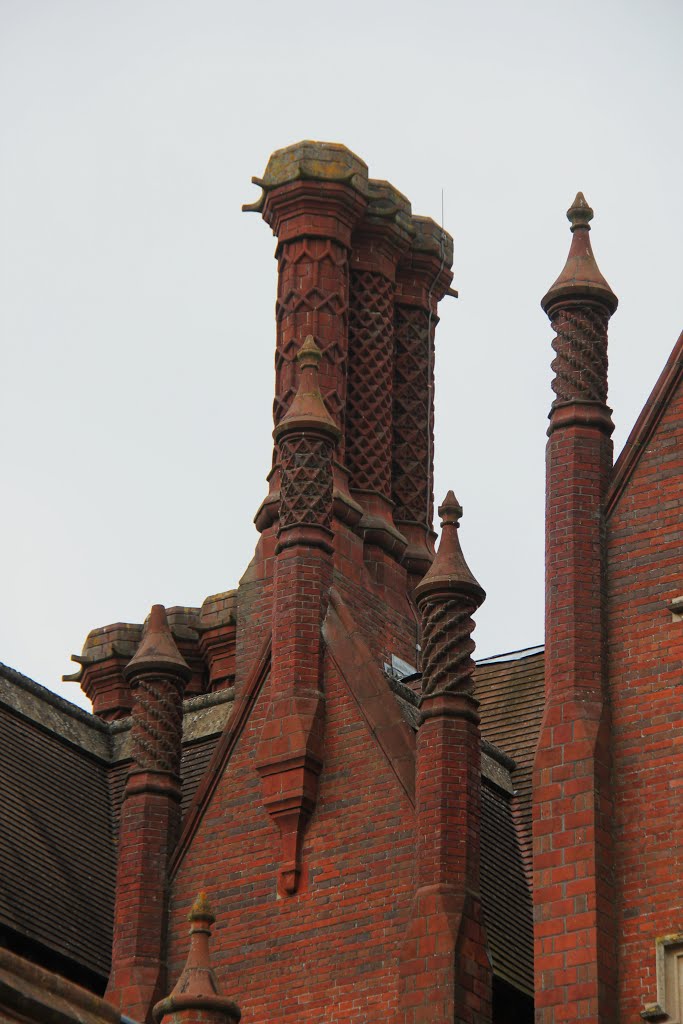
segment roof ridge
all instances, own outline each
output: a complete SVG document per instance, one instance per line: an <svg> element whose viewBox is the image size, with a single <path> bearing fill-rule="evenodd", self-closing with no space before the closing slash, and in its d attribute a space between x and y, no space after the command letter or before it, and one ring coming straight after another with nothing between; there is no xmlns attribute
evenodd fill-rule
<svg viewBox="0 0 683 1024"><path fill-rule="evenodd" d="M531 657L544 651L544 644L540 644L498 654L475 660L477 666L495 663L507 658L512 662L522 660L527 657Z"/></svg>

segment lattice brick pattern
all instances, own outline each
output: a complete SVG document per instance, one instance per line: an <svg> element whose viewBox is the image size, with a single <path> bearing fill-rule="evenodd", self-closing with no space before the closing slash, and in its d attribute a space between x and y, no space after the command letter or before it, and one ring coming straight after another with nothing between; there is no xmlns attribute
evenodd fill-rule
<svg viewBox="0 0 683 1024"><path fill-rule="evenodd" d="M354 488L377 491L391 498L391 474L393 355L393 285L383 274L361 271L351 273L351 293L349 317L349 355L346 424L346 460L350 475L350 485Z"/></svg>
<svg viewBox="0 0 683 1024"><path fill-rule="evenodd" d="M434 321L430 326L428 311L417 308L397 305L395 315L395 341L396 347L393 401L393 435L392 497L395 503L394 521L413 521L432 526L433 510L433 354Z"/></svg>
<svg viewBox="0 0 683 1024"><path fill-rule="evenodd" d="M146 770L165 771L179 776L182 727L182 698L179 684L169 677L155 674L138 677L134 684L135 688L131 730L133 762L137 768Z"/></svg>
<svg viewBox="0 0 683 1024"><path fill-rule="evenodd" d="M333 496L333 486L331 460L333 447L331 442L325 439L300 436L283 438L280 445L281 472L280 509L280 528L304 525L316 525L330 528Z"/></svg>
<svg viewBox="0 0 683 1024"><path fill-rule="evenodd" d="M607 331L609 316L605 311L587 306L560 310L552 319L552 326L556 333L553 345L556 355L551 365L555 375L552 386L558 401L592 401L605 403L607 399Z"/></svg>
<svg viewBox="0 0 683 1024"><path fill-rule="evenodd" d="M458 692L471 693L473 689L472 676L475 666L471 656L476 646L470 636L475 626L471 616L474 607L463 607L462 601L447 600L427 603L421 607L423 632L422 637L422 695L432 695L444 692Z"/></svg>
<svg viewBox="0 0 683 1024"><path fill-rule="evenodd" d="M346 394L348 295L348 257L344 247L329 240L306 238L284 245L279 260L278 295L276 304L277 342L275 362L276 374L276 390L273 413L275 426L279 423L296 393L297 380L296 357L304 338L311 333L323 354L320 376L320 385L328 410L342 429Z"/></svg>

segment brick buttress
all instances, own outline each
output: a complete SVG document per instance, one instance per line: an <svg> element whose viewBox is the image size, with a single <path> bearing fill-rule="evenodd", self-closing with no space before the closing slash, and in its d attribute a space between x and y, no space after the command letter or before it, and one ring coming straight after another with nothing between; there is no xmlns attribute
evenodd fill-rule
<svg viewBox="0 0 683 1024"><path fill-rule="evenodd" d="M417 890L399 962L400 982L399 1024L487 1024L491 1019L492 974L481 907L480 880L481 764L478 702L474 697L472 615L486 596L464 561L457 533L462 510L451 491L438 511L442 519L442 539L434 562L415 592L422 620L422 719L417 738L416 792L417 800Z"/></svg>
<svg viewBox="0 0 683 1024"><path fill-rule="evenodd" d="M566 267L541 302L554 330L553 390L556 396L551 408L546 455L546 608L545 707L534 768L533 858L537 1021L544 1024L567 1019L605 1024L615 1020L616 985L609 707L607 703L605 645L606 583L604 501L612 467L611 412L607 405L607 326L618 301L594 262L589 233L593 213L580 192L567 214L573 235Z"/></svg>
<svg viewBox="0 0 683 1024"><path fill-rule="evenodd" d="M164 606L153 605L139 649L123 671L132 693L132 767L126 782L120 821L112 965L106 998L126 1015L141 1023L149 1020L152 1006L165 992L166 929L168 905L168 863L178 836L180 805L180 773L183 691L192 671L178 651L169 628Z"/></svg>
<svg viewBox="0 0 683 1024"><path fill-rule="evenodd" d="M325 703L321 689L323 652L322 625L327 609L332 578L333 454L342 433L327 410L319 388L318 373L323 354L309 335L298 354L300 377L296 395L274 431L281 465L278 536L274 585L270 704L257 751L257 768L262 780L264 804L280 832L280 863L278 889L281 895L293 895L299 888L302 868L301 851L304 830L316 804L318 779L323 763Z"/></svg>
<svg viewBox="0 0 683 1024"><path fill-rule="evenodd" d="M392 424L392 491L394 523L409 543L402 558L413 587L429 568L434 556L433 506L434 349L438 302L447 294L457 295L451 290L453 251L452 238L430 218L412 216L414 235L410 248L397 266L394 320L395 342Z"/></svg>

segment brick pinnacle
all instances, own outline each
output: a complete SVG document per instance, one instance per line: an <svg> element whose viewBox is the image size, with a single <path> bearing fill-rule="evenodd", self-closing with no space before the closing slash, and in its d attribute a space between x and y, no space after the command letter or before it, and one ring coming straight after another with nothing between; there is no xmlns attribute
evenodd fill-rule
<svg viewBox="0 0 683 1024"><path fill-rule="evenodd" d="M607 309L610 315L617 309L618 299L600 271L594 256L589 235L593 211L586 201L583 193L579 192L566 214L571 226L572 240L568 257L562 272L541 301L542 308L550 316L554 309L566 302L585 301L596 303Z"/></svg>
<svg viewBox="0 0 683 1024"><path fill-rule="evenodd" d="M144 630L143 637L137 652L123 670L123 674L127 678L142 672L155 671L165 671L175 676L179 676L186 680L191 677L191 669L179 652L169 628L164 605L156 604L152 608Z"/></svg>

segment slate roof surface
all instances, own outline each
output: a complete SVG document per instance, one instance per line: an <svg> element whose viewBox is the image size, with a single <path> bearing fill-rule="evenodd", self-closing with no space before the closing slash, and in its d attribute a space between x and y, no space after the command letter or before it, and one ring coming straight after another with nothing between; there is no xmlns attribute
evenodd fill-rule
<svg viewBox="0 0 683 1024"><path fill-rule="evenodd" d="M491 659L477 664L475 676L476 695L480 702L481 729L484 739L489 740L514 760L516 767L512 774L517 809L527 840L531 837L531 792L533 761L543 712L544 688L544 662L542 649L535 648L525 657L523 651L505 660Z"/></svg>
<svg viewBox="0 0 683 1024"><path fill-rule="evenodd" d="M0 923L105 977L109 969L112 925L115 866L110 823L110 809L106 765L47 730L0 706L0 777L3 781L0 814Z"/></svg>
<svg viewBox="0 0 683 1024"><path fill-rule="evenodd" d="M128 729L126 721L109 725L44 689L13 669L0 664L0 778L2 785L0 804L0 928L27 939L106 979L110 968L116 865L116 838L124 787L130 764L127 751ZM185 723L192 741L184 746L181 772L183 781L182 807L184 812L198 786L220 730L208 718L222 712L215 701L227 702L225 696L190 700L186 705Z"/></svg>
<svg viewBox="0 0 683 1024"><path fill-rule="evenodd" d="M482 787L481 876L482 903L487 936L493 961L494 973L528 995L533 995L534 988L532 903L514 822L512 817L509 798L484 779Z"/></svg>

